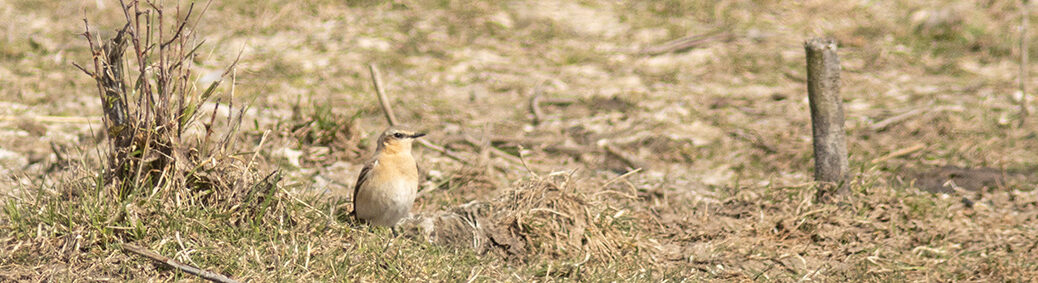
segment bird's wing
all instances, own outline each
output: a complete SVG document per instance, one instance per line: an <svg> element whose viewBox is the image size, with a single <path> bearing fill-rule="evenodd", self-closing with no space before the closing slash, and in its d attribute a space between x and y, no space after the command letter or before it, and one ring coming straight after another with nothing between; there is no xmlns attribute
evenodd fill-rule
<svg viewBox="0 0 1038 283"><path fill-rule="evenodd" d="M378 159L373 159L372 161L367 163L362 169L358 177L358 179L355 185L353 195L352 195L354 207L352 214L356 214L356 207L359 191L363 184L368 180L370 172L374 166L378 164Z"/></svg>

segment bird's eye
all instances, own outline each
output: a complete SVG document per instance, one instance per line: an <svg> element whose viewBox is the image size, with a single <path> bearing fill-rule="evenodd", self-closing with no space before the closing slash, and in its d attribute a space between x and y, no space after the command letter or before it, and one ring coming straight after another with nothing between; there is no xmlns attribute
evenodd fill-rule
<svg viewBox="0 0 1038 283"><path fill-rule="evenodd" d="M404 135L401 133L397 133L393 134L393 137L400 139L400 138L404 138Z"/></svg>

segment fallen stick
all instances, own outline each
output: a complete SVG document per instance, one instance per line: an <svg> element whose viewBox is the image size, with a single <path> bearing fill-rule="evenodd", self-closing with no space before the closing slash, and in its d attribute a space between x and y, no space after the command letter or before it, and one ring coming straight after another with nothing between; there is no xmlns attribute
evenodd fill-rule
<svg viewBox="0 0 1038 283"><path fill-rule="evenodd" d="M555 141L549 139L533 138L519 137L493 136L489 139L493 143L510 143L519 146L523 146L527 148L538 148L544 151L549 152L561 153L571 155L577 157L582 154L589 153L600 153L603 151L597 148L585 146L570 146L553 144ZM463 142L472 145L469 138L457 138L451 142ZM514 162L515 160L511 158L507 158ZM502 151L505 154L512 155Z"/></svg>
<svg viewBox="0 0 1038 283"><path fill-rule="evenodd" d="M519 137L491 136L490 141L496 143L510 143L527 148L538 148L544 151L549 152L566 154L578 158L583 154L590 153L608 153L612 154L634 168L639 168L644 166L633 166L636 164L644 165L644 162L633 156L610 146L612 153L604 148L598 148L590 146L573 146L552 144L553 141L546 139ZM495 147L491 146L490 152L495 156L501 157L512 163L521 164L521 161L517 157ZM472 146L479 147L479 143L473 138L466 136L452 139L450 143L458 142L468 144Z"/></svg>
<svg viewBox="0 0 1038 283"><path fill-rule="evenodd" d="M190 274L195 275L214 282L231 283L236 283L239 282L218 273L213 272L201 269L185 264L179 262L175 260L161 255L153 251L137 246L130 244L123 244L122 249L131 253L146 257L152 260L165 265L169 267L177 269Z"/></svg>
<svg viewBox="0 0 1038 283"><path fill-rule="evenodd" d="M486 172L492 172L490 164L490 148L492 148L491 141L490 142L489 132L491 132L489 123L484 123L482 130L481 138L478 145L478 160L477 164L481 165L486 167Z"/></svg>
<svg viewBox="0 0 1038 283"><path fill-rule="evenodd" d="M496 157L502 158L512 163L518 164L522 164L520 158L503 151L495 147L488 145L487 151L488 149L492 155ZM465 136L465 141L470 144L477 147L481 145L480 142L468 136Z"/></svg>
<svg viewBox="0 0 1038 283"><path fill-rule="evenodd" d="M875 131L880 131L896 123L898 123L912 117L923 113L929 110L924 108L919 108L900 114L890 117L874 124L870 126L870 130Z"/></svg>
<svg viewBox="0 0 1038 283"><path fill-rule="evenodd" d="M627 172L617 177L613 178L609 180L600 187L604 188L607 187L611 184L617 181L639 172L642 171L642 168L637 168L635 169Z"/></svg>
<svg viewBox="0 0 1038 283"><path fill-rule="evenodd" d="M596 152L600 152L602 151L593 148L587 147L577 146L555 145L551 145L544 148L545 151L552 152L567 154L579 159L582 154Z"/></svg>
<svg viewBox="0 0 1038 283"><path fill-rule="evenodd" d="M417 142L421 145L427 148L440 153L450 158L460 162L465 165L471 165L471 163L466 160L443 147L432 143L427 140L422 139L418 139Z"/></svg>
<svg viewBox="0 0 1038 283"><path fill-rule="evenodd" d="M655 56L673 52L678 52L683 51L702 45L716 41L729 41L732 37L731 33L724 31L709 32L711 33L688 36L669 41L659 45L646 48L641 50L639 54L644 55Z"/></svg>
<svg viewBox="0 0 1038 283"><path fill-rule="evenodd" d="M487 151L492 156L501 158L511 163L518 165L524 165L521 159L499 149L487 143L485 148L481 148L483 146L480 142L475 140L468 136L463 137L464 142L468 143L473 146L477 147ZM508 167L504 165L495 162L491 162L494 167L503 172L507 172Z"/></svg>
<svg viewBox="0 0 1038 283"><path fill-rule="evenodd" d="M42 115L38 116L29 116L25 117L7 116L0 116L0 121L8 121L31 120L36 122L49 123L98 123L102 122L102 119L98 117L67 116L55 116Z"/></svg>
<svg viewBox="0 0 1038 283"><path fill-rule="evenodd" d="M576 99L566 98L543 98L540 100L540 104L559 105L568 105L576 103L577 101Z"/></svg>
<svg viewBox="0 0 1038 283"><path fill-rule="evenodd" d="M630 154L620 150L611 145L603 145L603 149L608 153L616 157L626 164L632 168L645 169L649 169L645 162L638 158Z"/></svg>
<svg viewBox="0 0 1038 283"><path fill-rule="evenodd" d="M886 161L890 159L895 158L906 155L925 148L925 144L916 144L916 145L906 148L901 149L890 153L884 156L875 159L869 162L872 164L877 164Z"/></svg>
<svg viewBox="0 0 1038 283"><path fill-rule="evenodd" d="M478 165L481 166L488 178L486 179L495 187L500 187L502 183L506 183L508 181L502 182L499 181L502 180L495 170L494 164L496 164L491 158L491 149L494 149L490 140L490 134L492 130L490 123L484 123L479 148L479 160Z"/></svg>
<svg viewBox="0 0 1038 283"><path fill-rule="evenodd" d="M542 96L540 93L536 93L530 100L529 105L530 103L530 109L534 117L533 125L537 125L544 121L544 116L543 112L540 107Z"/></svg>
<svg viewBox="0 0 1038 283"><path fill-rule="evenodd" d="M930 112L953 111L962 111L962 108L957 106L939 106L932 108L922 108L916 109L900 114L888 118L874 124L869 127L871 131L882 131L890 126L904 121L921 114Z"/></svg>
<svg viewBox="0 0 1038 283"><path fill-rule="evenodd" d="M766 142L764 140L760 135L754 132L733 126L731 126L732 130L729 131L729 135L748 142L755 147L764 151L765 153L772 154L777 152L777 149Z"/></svg>
<svg viewBox="0 0 1038 283"><path fill-rule="evenodd" d="M546 138L538 138L520 137L498 136L491 136L489 140L493 143L504 143L521 144L528 147L531 147L531 145L547 144L548 143L554 142L554 140Z"/></svg>
<svg viewBox="0 0 1038 283"><path fill-rule="evenodd" d="M553 143L558 141L547 138L525 137L518 137L495 135L489 136L490 143L497 143L514 146L517 145L522 145L528 148L541 147L551 147L550 145L546 146L542 146L544 145ZM453 137L445 139L446 144L461 143L469 144L469 140L467 137Z"/></svg>
<svg viewBox="0 0 1038 283"><path fill-rule="evenodd" d="M573 99L563 98L544 98L542 94L539 90L535 90L534 93L529 102L529 107L531 112L534 116L533 124L537 125L545 121L545 115L541 107L542 104L565 105L573 104L577 101Z"/></svg>
<svg viewBox="0 0 1038 283"><path fill-rule="evenodd" d="M380 104L383 109L388 122L393 126L398 125L398 121L395 116L394 112L392 110L391 105L382 85L381 78L379 70L375 64L369 64L369 69L372 79Z"/></svg>

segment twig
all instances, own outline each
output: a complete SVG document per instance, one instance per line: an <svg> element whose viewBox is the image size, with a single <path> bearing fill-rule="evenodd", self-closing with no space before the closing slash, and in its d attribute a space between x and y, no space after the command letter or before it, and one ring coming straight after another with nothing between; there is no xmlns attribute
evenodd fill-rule
<svg viewBox="0 0 1038 283"><path fill-rule="evenodd" d="M576 99L568 98L544 98L542 99L541 99L539 104L544 105L544 104L555 105L568 105L576 103L577 101Z"/></svg>
<svg viewBox="0 0 1038 283"><path fill-rule="evenodd" d="M764 140L759 134L750 130L743 129L738 127L732 126L733 130L729 131L729 134L734 137L738 138L750 143L755 147L764 151L765 153L772 154L777 152L777 149L766 142Z"/></svg>
<svg viewBox="0 0 1038 283"><path fill-rule="evenodd" d="M536 178L539 179L539 175L528 166L522 153L524 148L520 145L519 148L519 158L524 168L532 175Z"/></svg>
<svg viewBox="0 0 1038 283"><path fill-rule="evenodd" d="M595 148L589 147L577 146L555 145L549 145L544 148L545 151L561 153L570 155L578 158L582 155L586 153L595 152L602 152Z"/></svg>
<svg viewBox="0 0 1038 283"><path fill-rule="evenodd" d="M752 280L755 281L757 281L758 280L760 276L764 275L764 274L772 269L775 265L774 262L773 264L769 264L765 269L759 272L754 276ZM765 279L771 279L769 278L765 277L767 278Z"/></svg>
<svg viewBox="0 0 1038 283"><path fill-rule="evenodd" d="M482 270L482 268L476 267L478 268L474 268L473 271L470 276L467 280L466 283L471 283L475 281L479 276L479 275Z"/></svg>
<svg viewBox="0 0 1038 283"><path fill-rule="evenodd" d="M901 149L890 153L886 155L872 160L870 163L874 164L878 164L888 160L894 158L906 155L925 148L925 144L916 144L916 145L906 148Z"/></svg>
<svg viewBox="0 0 1038 283"><path fill-rule="evenodd" d="M493 143L509 143L517 146L521 145L530 148L538 148L544 151L549 152L561 153L578 157L583 154L588 153L599 153L603 151L597 148L585 146L573 146L552 144L554 141L547 139L520 137L494 136L489 139ZM496 151L491 149L491 152L499 155L515 163L519 163L515 156L498 149ZM479 146L473 143L473 139L469 137L457 137L448 143L460 142L475 146Z"/></svg>
<svg viewBox="0 0 1038 283"><path fill-rule="evenodd" d="M617 181L639 172L643 169L641 168L637 168L633 170L632 170L617 177L611 179L601 186L602 187L604 188Z"/></svg>
<svg viewBox="0 0 1038 283"><path fill-rule="evenodd" d="M626 164L632 168L648 168L645 162L631 154L624 152L613 146L608 144L603 146L603 149L608 153L616 157Z"/></svg>
<svg viewBox="0 0 1038 283"><path fill-rule="evenodd" d="M492 146L488 146L487 151L488 149L493 156L502 158L512 163L517 164L522 164L521 160L517 157ZM470 144L477 147L481 146L480 142L469 136L465 136L465 141Z"/></svg>
<svg viewBox="0 0 1038 283"><path fill-rule="evenodd" d="M922 108L916 109L885 119L870 126L870 130L875 131L881 131L894 124L899 123L913 117L918 115L929 112L952 111L962 111L962 108L957 106L937 106L939 107L927 108Z"/></svg>
<svg viewBox="0 0 1038 283"><path fill-rule="evenodd" d="M639 54L644 55L655 56L673 52L680 52L702 45L716 41L727 41L733 38L731 33L727 31L715 31L710 33L688 36L669 41L659 45L646 48L641 50Z"/></svg>
<svg viewBox="0 0 1038 283"><path fill-rule="evenodd" d="M0 121L8 121L31 120L35 122L50 123L84 123L99 122L101 119L97 117L69 116L53 116L41 115L39 116L18 117L12 116L0 116Z"/></svg>
<svg viewBox="0 0 1038 283"><path fill-rule="evenodd" d="M388 98L386 94L382 85L381 76L378 67L373 63L369 64L369 68L373 83L380 103L384 111L383 111L386 116L387 120L390 124L392 126L398 125L398 121L395 116Z"/></svg>
<svg viewBox="0 0 1038 283"><path fill-rule="evenodd" d="M443 147L432 143L427 140L423 139L417 139L417 142L421 145L432 150L440 153L450 158L460 162L465 165L471 165L471 163L467 161L463 158L449 151Z"/></svg>
<svg viewBox="0 0 1038 283"><path fill-rule="evenodd" d="M521 144L528 147L532 145L540 145L555 142L554 140L544 138L522 137L516 137L496 135L492 135L488 137L491 143L501 143L515 145ZM463 136L457 136L450 138L446 139L446 143L469 143L469 139Z"/></svg>
<svg viewBox="0 0 1038 283"><path fill-rule="evenodd" d="M516 146L523 146L529 148L539 148L545 151L550 152L564 153L569 155L578 156L585 153L600 152L602 151L596 148L581 146L572 146L552 144L554 141L547 139L520 137L492 136L490 139L491 143L509 143ZM519 164L519 160L513 155L506 152L495 147L491 152L497 156L502 157L514 163ZM448 143L465 143L474 146L479 146L470 136L451 138Z"/></svg>
<svg viewBox="0 0 1038 283"><path fill-rule="evenodd" d="M545 115L541 107L542 104L567 105L577 102L573 99L563 98L544 98L540 84L534 90L529 102L529 108L534 117L533 125L537 125L545 121Z"/></svg>
<svg viewBox="0 0 1038 283"><path fill-rule="evenodd" d="M77 63L73 62L72 65L78 69L82 71L92 78L97 76L94 73L86 69Z"/></svg>
<svg viewBox="0 0 1038 283"><path fill-rule="evenodd" d="M485 123L482 129L482 133L481 138L478 145L479 151L479 156L478 161L479 165L486 167L486 172L491 172L490 157L490 152L491 144L489 136L490 130L490 123Z"/></svg>
<svg viewBox="0 0 1038 283"><path fill-rule="evenodd" d="M490 123L485 123L482 130L482 134L479 147L479 166L482 166L485 173L488 177L489 182L496 187L500 187L500 183L498 181L498 176L496 173L493 160L491 158L491 150L495 149L492 145L490 139L490 135L492 131Z"/></svg>
<svg viewBox="0 0 1038 283"><path fill-rule="evenodd" d="M540 124L544 119L544 114L539 105L543 96L538 92L540 91L535 91L535 94L531 98L529 104L530 110L534 116L534 125Z"/></svg>
<svg viewBox="0 0 1038 283"><path fill-rule="evenodd" d="M435 144L424 139L418 139L417 142L421 145L427 148L440 153L443 155L455 160L467 166L471 166L472 163L452 152L441 146ZM496 163L492 166L503 172L507 172L508 167Z"/></svg>
<svg viewBox="0 0 1038 283"><path fill-rule="evenodd" d="M183 31L185 26L186 26L191 15L194 7L194 3L190 3L188 10L186 14L187 15L179 25L172 37L166 42L161 44L163 48L169 45L175 41L179 38ZM179 14L179 5L177 13Z"/></svg>
<svg viewBox="0 0 1038 283"><path fill-rule="evenodd" d="M890 117L874 124L870 126L870 130L875 131L880 131L887 128L889 126L900 122L912 117L928 111L928 109L924 108L919 108L900 114Z"/></svg>
<svg viewBox="0 0 1038 283"><path fill-rule="evenodd" d="M245 180L246 175L249 171L262 147L264 145L266 138L270 132L269 128L268 130L264 131L264 132L258 145L256 146L253 154L242 173L241 172L240 180Z"/></svg>
<svg viewBox="0 0 1038 283"><path fill-rule="evenodd" d="M742 140L749 143L755 147L763 151L768 154L772 154L778 152L776 148L767 142L765 140L761 135L752 129L746 128L740 125L728 122L716 117L714 117L707 119L716 127L724 129L731 129L726 133L733 138Z"/></svg>
<svg viewBox="0 0 1038 283"><path fill-rule="evenodd" d="M224 282L222 283L239 282L221 274L201 269L182 263L170 258L161 255L153 251L130 244L123 244L122 246L123 250L145 257L157 262L193 275L195 275L214 282Z"/></svg>

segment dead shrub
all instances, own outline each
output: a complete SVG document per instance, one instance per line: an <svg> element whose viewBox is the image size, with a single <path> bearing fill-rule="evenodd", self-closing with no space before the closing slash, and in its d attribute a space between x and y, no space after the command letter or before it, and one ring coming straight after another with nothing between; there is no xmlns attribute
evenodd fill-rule
<svg viewBox="0 0 1038 283"><path fill-rule="evenodd" d="M226 68L217 80L200 85L203 74L196 74L192 69L196 53L202 45L195 37L195 29L208 4L198 10L193 3L183 8L178 2L171 16L163 5L133 1L121 5L127 23L110 39L102 40L86 21L85 35L92 53L93 71L76 65L95 80L103 108L107 145L104 149L105 160L101 191L93 194L121 202L145 199L148 204L155 198L174 207L203 206L228 214L235 223L261 215L271 207L280 205L276 188L281 175L277 171L261 176L255 162L256 154L238 154L239 130L246 107L233 107L235 70L237 59ZM142 215L171 209L166 204L143 208ZM226 121L216 120L221 106L238 111L227 114ZM216 99L216 106L211 113L202 113L203 105ZM231 98L229 105L220 105L219 92ZM187 133L190 127L205 129L201 135ZM221 132L215 130L217 122L227 125ZM221 83L229 78L231 87L220 88Z"/></svg>
<svg viewBox="0 0 1038 283"><path fill-rule="evenodd" d="M132 195L161 193L165 196L190 192L204 194L208 203L220 203L224 200L240 200L250 193L250 181L259 177L253 171L251 161L232 155L244 107L239 107L241 112L227 116L229 126L227 132L215 134L212 126L216 118L216 109L210 116L197 111L218 93L219 85L232 74L237 62L231 63L219 79L201 87L197 81L200 76L190 68L201 45L195 38L194 28L207 6L197 12L193 3L184 10L178 3L174 16L167 15L164 7L132 1L121 6L127 23L118 30L113 38L102 41L87 22L85 36L92 52L93 71L76 65L96 81L103 108L108 145L104 153L107 157L103 181L120 201ZM193 141L183 134L191 123L203 123L205 130L204 139ZM228 91L233 99L233 86Z"/></svg>

